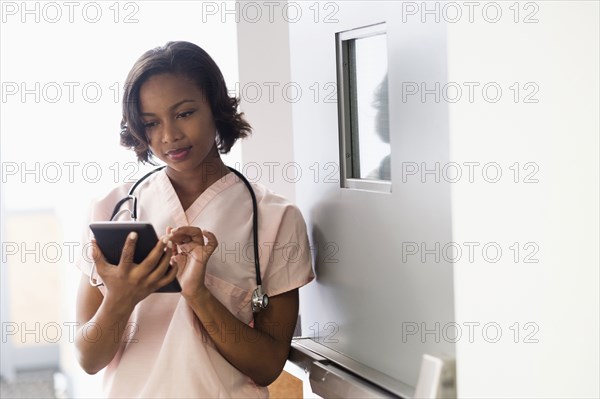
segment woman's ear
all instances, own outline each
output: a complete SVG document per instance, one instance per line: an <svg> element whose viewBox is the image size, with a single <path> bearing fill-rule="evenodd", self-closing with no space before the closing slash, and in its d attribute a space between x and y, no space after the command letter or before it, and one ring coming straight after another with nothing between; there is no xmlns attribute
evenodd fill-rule
<svg viewBox="0 0 600 399"><path fill-rule="evenodd" d="M220 138L218 130L215 130L214 142L214 146L218 148L220 140Z"/></svg>

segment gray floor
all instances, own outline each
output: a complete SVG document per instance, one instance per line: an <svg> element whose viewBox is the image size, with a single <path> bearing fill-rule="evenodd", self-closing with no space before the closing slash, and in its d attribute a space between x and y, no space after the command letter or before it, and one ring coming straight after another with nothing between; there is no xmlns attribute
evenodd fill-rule
<svg viewBox="0 0 600 399"><path fill-rule="evenodd" d="M0 398L4 399L23 398L55 398L54 393L54 386L53 375L56 370L40 370L36 371L19 372L15 381L10 383L0 379Z"/></svg>

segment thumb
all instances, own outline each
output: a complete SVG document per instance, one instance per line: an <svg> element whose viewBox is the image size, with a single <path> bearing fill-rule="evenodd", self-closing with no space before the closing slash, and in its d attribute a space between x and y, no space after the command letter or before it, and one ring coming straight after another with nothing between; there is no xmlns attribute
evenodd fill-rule
<svg viewBox="0 0 600 399"><path fill-rule="evenodd" d="M106 260L95 239L91 240L91 253L93 262L94 262L97 275L103 278L106 276L108 262Z"/></svg>
<svg viewBox="0 0 600 399"><path fill-rule="evenodd" d="M95 239L91 239L91 255L92 259L96 264L97 267L100 267L100 265L104 266L107 262L105 257L104 256Z"/></svg>

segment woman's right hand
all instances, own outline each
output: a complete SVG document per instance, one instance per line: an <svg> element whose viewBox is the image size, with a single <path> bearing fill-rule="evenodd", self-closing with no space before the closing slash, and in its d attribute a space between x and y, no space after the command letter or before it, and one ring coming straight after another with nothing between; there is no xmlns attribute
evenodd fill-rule
<svg viewBox="0 0 600 399"><path fill-rule="evenodd" d="M92 242L92 256L96 265L96 269L106 288L105 299L132 308L150 294L173 281L176 276L177 268L173 267L169 270L169 263L173 252L161 238L146 258L139 264L134 264L133 259L137 237L137 233L133 232L127 236L118 266L108 263L94 239Z"/></svg>

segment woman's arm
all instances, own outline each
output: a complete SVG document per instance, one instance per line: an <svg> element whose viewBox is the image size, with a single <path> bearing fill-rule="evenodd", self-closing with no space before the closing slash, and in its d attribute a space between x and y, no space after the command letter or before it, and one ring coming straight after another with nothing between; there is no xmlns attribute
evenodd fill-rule
<svg viewBox="0 0 600 399"><path fill-rule="evenodd" d="M87 276L82 276L77 299L77 322L79 326L75 341L78 360L83 369L89 374L95 374L111 362L118 350L130 316L136 304L147 296L175 279L175 268L167 272L172 253L171 249L166 249L166 243L160 240L148 256L139 265L132 262L138 235L132 233L125 243L118 267L108 263L93 240L93 258L98 272L107 289L104 296L99 289L90 285Z"/></svg>
<svg viewBox="0 0 600 399"><path fill-rule="evenodd" d="M258 385L266 386L272 383L282 371L289 353L290 345L297 319L299 302L297 289L270 298L268 307L255 315L254 329L238 319L204 287L196 295L186 296L186 300L211 337L220 353L233 365L242 372L254 380Z"/></svg>
<svg viewBox="0 0 600 399"><path fill-rule="evenodd" d="M125 328L133 309L106 299L97 287L90 286L87 275L82 275L79 286L76 315L78 328L75 340L75 344L78 360L84 371L89 374L95 374L106 366L114 357L120 345Z"/></svg>
<svg viewBox="0 0 600 399"><path fill-rule="evenodd" d="M169 230L169 239L177 245L172 261L177 270L177 277L182 289L183 296L211 337L220 353L233 365L260 385L265 386L274 381L281 372L289 353L290 344L297 319L299 302L297 289L270 298L268 307L255 315L254 329L247 325L235 317L218 299L214 297L204 283L206 267L208 260L218 245L216 237L210 232L190 226ZM204 242L205 235L208 241Z"/></svg>

